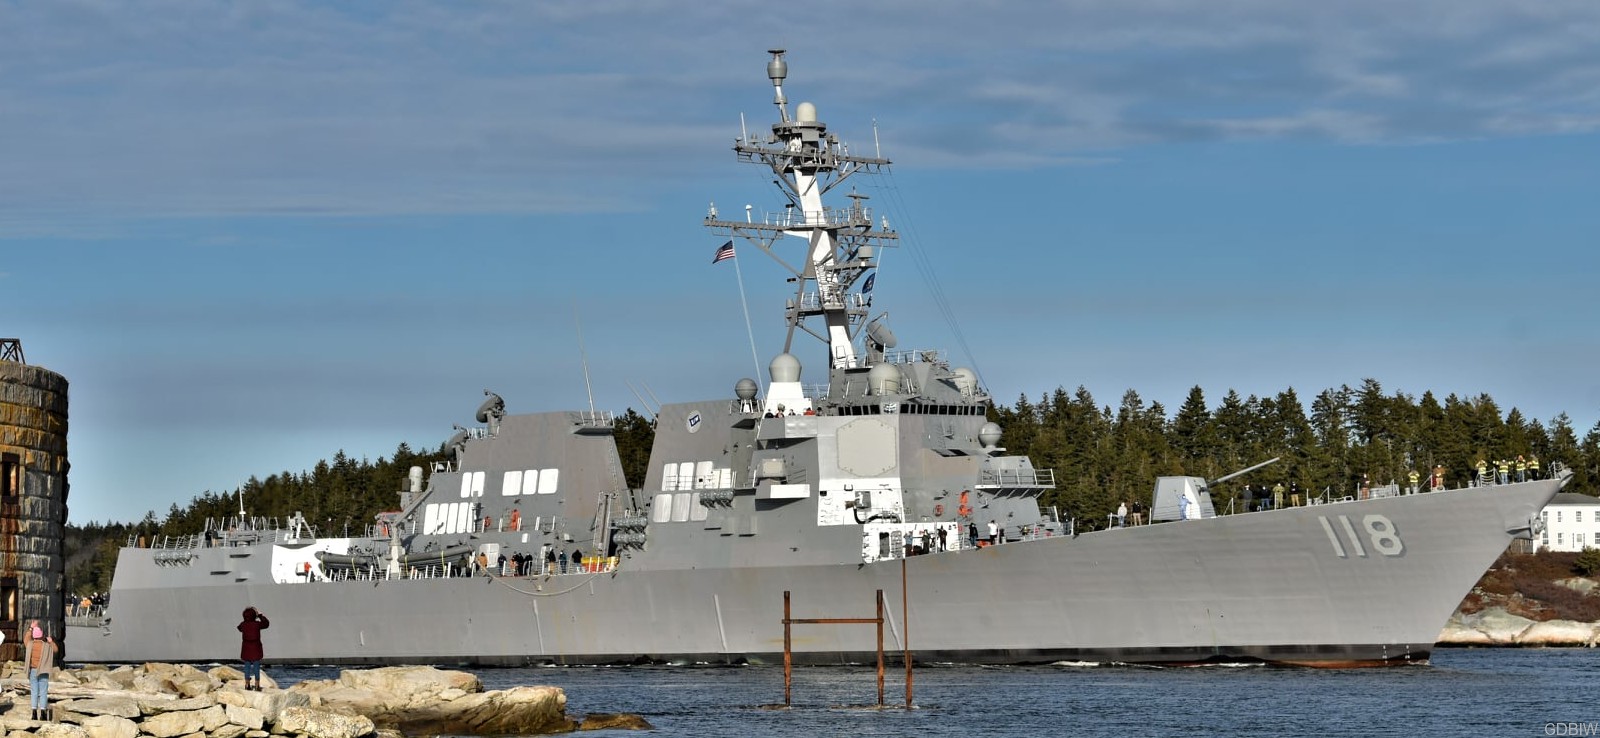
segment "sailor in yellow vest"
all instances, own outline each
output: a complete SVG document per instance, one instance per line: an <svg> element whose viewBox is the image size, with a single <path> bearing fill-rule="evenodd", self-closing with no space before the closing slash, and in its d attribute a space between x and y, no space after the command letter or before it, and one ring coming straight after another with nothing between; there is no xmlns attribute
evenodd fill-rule
<svg viewBox="0 0 1600 738"><path fill-rule="evenodd" d="M1530 481L1539 479L1539 462L1536 455L1530 454L1527 462Z"/></svg>
<svg viewBox="0 0 1600 738"><path fill-rule="evenodd" d="M1518 455L1515 463L1516 475L1518 483L1527 481L1526 477L1527 467L1526 460L1522 455Z"/></svg>
<svg viewBox="0 0 1600 738"><path fill-rule="evenodd" d="M1413 469L1409 471L1408 477L1409 485L1409 489L1408 494L1414 495L1418 493L1419 487L1419 481L1420 477L1417 471Z"/></svg>
<svg viewBox="0 0 1600 738"><path fill-rule="evenodd" d="M1437 491L1444 488L1444 480L1445 470L1442 464L1436 464L1433 470L1430 486L1430 491Z"/></svg>
<svg viewBox="0 0 1600 738"><path fill-rule="evenodd" d="M1481 458L1476 463L1477 482L1478 486L1483 486L1487 484L1489 479L1488 472L1488 466L1486 461Z"/></svg>
<svg viewBox="0 0 1600 738"><path fill-rule="evenodd" d="M1503 459L1497 461L1498 483L1502 485L1509 483L1509 476L1511 465L1509 461Z"/></svg>

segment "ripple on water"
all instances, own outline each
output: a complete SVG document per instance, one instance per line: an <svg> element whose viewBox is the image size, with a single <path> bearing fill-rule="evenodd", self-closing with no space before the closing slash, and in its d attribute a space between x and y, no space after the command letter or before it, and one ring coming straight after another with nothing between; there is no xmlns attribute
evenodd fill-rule
<svg viewBox="0 0 1600 738"><path fill-rule="evenodd" d="M904 669L888 669L885 682L886 709L876 708L876 673L873 667L800 667L793 670L792 707L784 710L782 666L707 666L545 667L474 669L488 689L547 683L567 690L570 713L631 712L643 715L657 727L656 735L751 735L801 738L895 736L1073 735L1078 736L1185 735L1277 736L1312 734L1325 737L1416 736L1423 729L1478 735L1543 735L1546 722L1600 723L1600 708L1592 699L1600 690L1600 649L1450 649L1436 652L1432 665L1374 669L1327 670L1263 667L1239 668L1167 668L1072 662L1039 666L990 667L936 664L915 671L914 710L905 711ZM337 677L338 667L276 667L269 672L281 683ZM624 731L602 731L596 735L632 735Z"/></svg>

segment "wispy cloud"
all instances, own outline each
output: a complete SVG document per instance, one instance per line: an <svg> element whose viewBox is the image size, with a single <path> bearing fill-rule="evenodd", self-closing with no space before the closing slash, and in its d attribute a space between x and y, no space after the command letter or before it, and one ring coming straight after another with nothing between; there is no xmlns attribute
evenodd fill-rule
<svg viewBox="0 0 1600 738"><path fill-rule="evenodd" d="M16 238L64 228L81 233L86 218L159 215L599 212L626 208L728 143L735 109L758 113L761 49L793 40L794 100L821 86L843 91L835 121L882 117L904 137L897 154L929 167L1040 167L1104 161L1121 147L1163 141L1297 137L1360 145L1600 131L1600 6L1584 0L1515 4L1486 0L1288 4L1266 0L992 3L931 9L922 3L819 3L813 16L861 29L895 26L896 34L847 51L809 42L787 18L753 18L743 4L646 2L615 7L579 2L457 4L425 2L340 6L319 3L95 2L86 0L0 5L0 161L0 237Z"/></svg>

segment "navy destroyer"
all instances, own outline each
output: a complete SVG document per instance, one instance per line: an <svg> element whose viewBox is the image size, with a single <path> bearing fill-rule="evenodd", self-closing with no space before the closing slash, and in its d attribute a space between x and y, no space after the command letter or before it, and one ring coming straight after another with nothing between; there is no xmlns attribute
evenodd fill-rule
<svg viewBox="0 0 1600 738"><path fill-rule="evenodd" d="M952 365L940 351L904 350L870 303L878 253L898 237L861 195L839 191L852 174L883 172L890 161L850 151L819 119L815 105L785 100L785 54L775 50L767 68L779 120L763 135L740 134L733 147L739 160L769 168L785 199L774 214L707 215L704 226L742 249L770 255L796 287L784 306L788 336L764 383L730 374L728 397L661 406L644 488L626 485L607 412L583 411L511 414L501 397L487 392L472 425L448 440L449 460L410 471L396 510L380 514L363 536L330 536L297 518L275 522L242 515L186 537L130 543L119 555L106 614L68 627L68 657L83 662L224 661L237 653L236 614L252 606L273 618L265 638L268 661L310 663L580 664L655 661L717 664L776 661L783 652L784 593L791 591L796 615L845 617L870 612L877 589L888 594L888 646L928 661L1023 663L1061 660L1146 663L1265 662L1336 666L1424 661L1457 604L1510 541L1534 532L1540 510L1570 477L1393 495L1375 494L1242 514L1214 515L1205 478L1152 479L1151 524L1082 533L1039 503L1054 475L1003 449L1003 430L986 418L992 400L973 370ZM793 655L802 664L872 661L876 640L868 627L800 630Z"/></svg>

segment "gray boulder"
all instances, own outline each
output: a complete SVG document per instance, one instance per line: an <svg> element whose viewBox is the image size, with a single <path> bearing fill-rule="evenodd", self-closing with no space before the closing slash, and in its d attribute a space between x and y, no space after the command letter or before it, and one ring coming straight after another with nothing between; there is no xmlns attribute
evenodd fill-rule
<svg viewBox="0 0 1600 738"><path fill-rule="evenodd" d="M200 710L184 710L164 712L146 717L141 724L140 731L156 738L172 738L202 731L206 721Z"/></svg>
<svg viewBox="0 0 1600 738"><path fill-rule="evenodd" d="M374 732L374 721L365 716L345 714L328 710L299 706L285 708L280 714L273 733L303 734L312 738L358 738Z"/></svg>
<svg viewBox="0 0 1600 738"><path fill-rule="evenodd" d="M455 700L421 705L375 717L378 722L395 725L408 734L506 735L529 735L572 731L577 725L565 715L566 695L560 688L545 686L524 686L467 695Z"/></svg>
<svg viewBox="0 0 1600 738"><path fill-rule="evenodd" d="M32 732L39 738L88 738L87 732L80 726L68 723L50 723L46 722Z"/></svg>
<svg viewBox="0 0 1600 738"><path fill-rule="evenodd" d="M592 713L585 716L576 730L580 731L611 730L653 730L654 726L641 716L627 713Z"/></svg>
<svg viewBox="0 0 1600 738"><path fill-rule="evenodd" d="M482 692L481 681L474 675L466 672L441 670L430 666L386 667L372 669L342 671L338 681L342 684L351 688L381 691L410 696L437 694L446 689L454 688L469 692Z"/></svg>
<svg viewBox="0 0 1600 738"><path fill-rule="evenodd" d="M191 697L177 698L163 696L147 695L143 696L137 695L133 697L144 715L156 715L168 712L177 712L201 710L217 704L216 696L209 694Z"/></svg>
<svg viewBox="0 0 1600 738"><path fill-rule="evenodd" d="M141 717L142 711L137 701L130 698L108 697L98 697L89 699L67 700L55 704L56 708L84 715L107 715L130 719Z"/></svg>
<svg viewBox="0 0 1600 738"><path fill-rule="evenodd" d="M1519 634L1517 642L1523 645L1556 646L1595 646L1600 629L1593 623L1586 623L1567 620L1552 620L1534 623Z"/></svg>
<svg viewBox="0 0 1600 738"><path fill-rule="evenodd" d="M257 730L263 728L265 721L264 712L252 706L248 706L228 704L223 706L229 723L241 726L247 730Z"/></svg>
<svg viewBox="0 0 1600 738"><path fill-rule="evenodd" d="M132 720L118 715L103 714L88 716L82 721L81 726L89 738L136 738L139 733L139 725Z"/></svg>
<svg viewBox="0 0 1600 738"><path fill-rule="evenodd" d="M261 713L265 723L274 723L284 708L294 706L315 706L310 696L301 692L291 691L254 692L229 688L219 690L211 695L220 704L251 708Z"/></svg>

